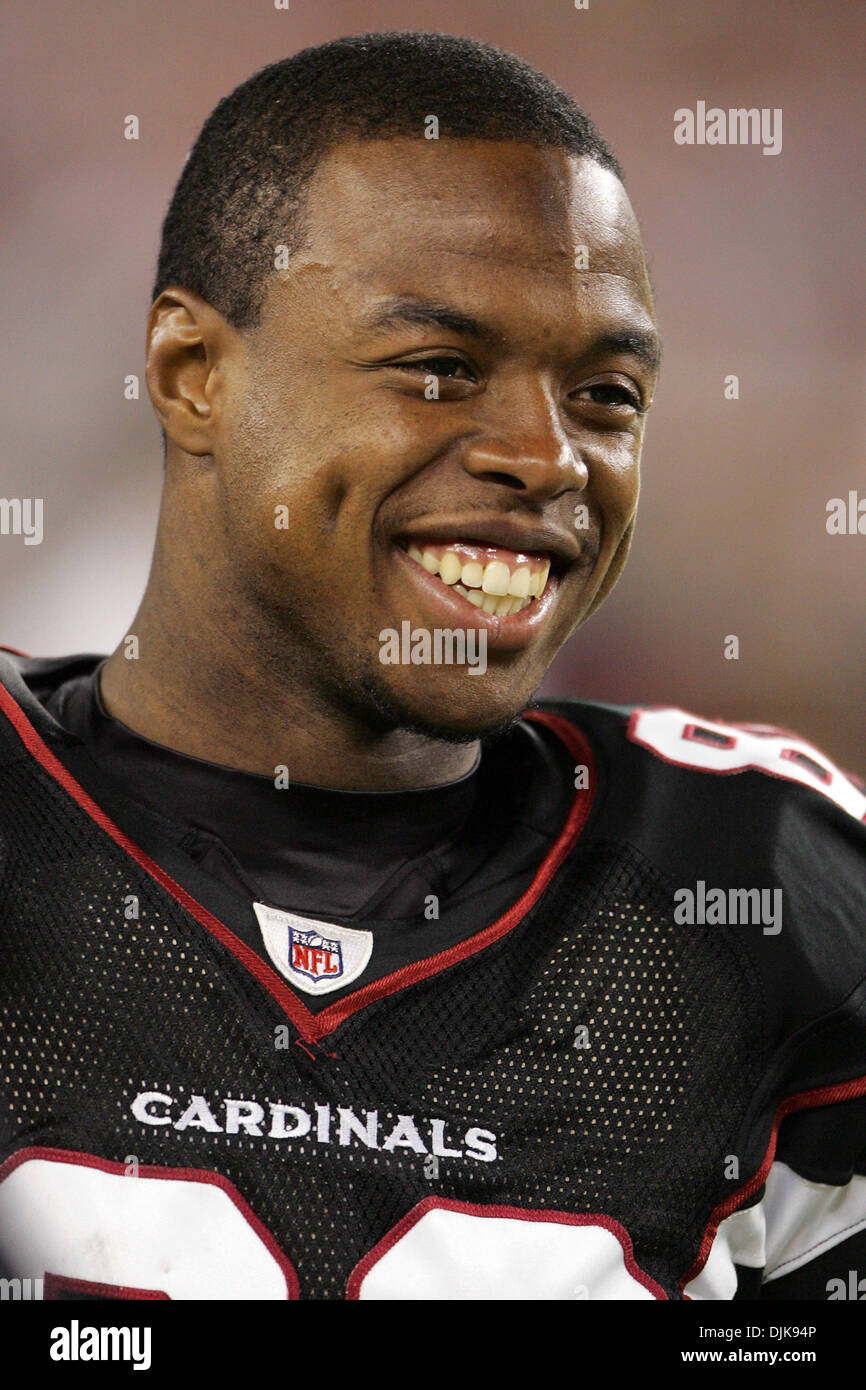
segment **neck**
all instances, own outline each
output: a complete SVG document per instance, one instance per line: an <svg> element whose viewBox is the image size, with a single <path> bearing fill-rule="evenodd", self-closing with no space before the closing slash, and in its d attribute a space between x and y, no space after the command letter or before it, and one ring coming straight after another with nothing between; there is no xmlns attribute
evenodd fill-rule
<svg viewBox="0 0 866 1390"><path fill-rule="evenodd" d="M239 623L227 603L219 613L205 600L197 604L187 585L175 587L157 561L130 632L137 640L137 650L126 637L110 657L102 670L101 693L107 712L138 734L175 751L224 766L273 777L286 768L290 780L336 789L377 791L421 788L455 781L470 771L477 757L477 743L453 744L402 728L374 729L349 710L334 707L303 675L285 672L285 637L270 650L260 623ZM220 585L209 582L208 595L220 592Z"/></svg>

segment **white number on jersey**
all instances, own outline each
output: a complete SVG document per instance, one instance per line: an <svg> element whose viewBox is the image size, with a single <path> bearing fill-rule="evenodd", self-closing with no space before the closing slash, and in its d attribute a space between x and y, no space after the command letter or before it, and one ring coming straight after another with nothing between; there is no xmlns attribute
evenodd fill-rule
<svg viewBox="0 0 866 1390"><path fill-rule="evenodd" d="M123 1165L80 1154L33 1149L12 1156L0 1187L0 1262L9 1278L44 1279L46 1291L97 1288L106 1296L118 1298L167 1297L173 1299L285 1299L298 1296L295 1271L230 1182L213 1173L142 1167L137 1176L126 1175Z"/></svg>
<svg viewBox="0 0 866 1390"><path fill-rule="evenodd" d="M28 1149L12 1156L0 1173L0 1261L8 1278L44 1282L45 1298L64 1292L130 1299L297 1299L298 1283L294 1269L233 1186L218 1175L202 1171L145 1167L128 1176L121 1164L60 1150ZM665 1299L664 1290L635 1264L629 1234L606 1216L471 1205L429 1197L418 1204L355 1268L347 1287L348 1299L419 1299L630 1300Z"/></svg>
<svg viewBox="0 0 866 1390"><path fill-rule="evenodd" d="M736 725L700 719L677 708L648 708L634 710L628 729L628 737L671 763L717 774L731 774L751 769L811 787L859 820L866 820L866 795L822 753L804 740L771 726L759 725Z"/></svg>

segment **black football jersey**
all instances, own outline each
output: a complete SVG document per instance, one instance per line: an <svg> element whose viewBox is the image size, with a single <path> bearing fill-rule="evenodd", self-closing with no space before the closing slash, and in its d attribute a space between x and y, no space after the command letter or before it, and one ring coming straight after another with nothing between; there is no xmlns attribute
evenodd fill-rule
<svg viewBox="0 0 866 1390"><path fill-rule="evenodd" d="M866 798L862 787L801 738L764 726L732 726L672 709L627 709L575 701L545 701L525 715L566 749L571 791L560 829L528 887L496 921L479 920L458 942L382 974L375 971L375 921L355 941L345 927L252 902L233 905L247 922L233 925L206 875L182 857L154 813L95 778L78 740L56 723L27 687L27 661L0 654L0 1260L4 1278L32 1281L44 1298L718 1300L761 1297L864 1298L866 1233Z"/></svg>

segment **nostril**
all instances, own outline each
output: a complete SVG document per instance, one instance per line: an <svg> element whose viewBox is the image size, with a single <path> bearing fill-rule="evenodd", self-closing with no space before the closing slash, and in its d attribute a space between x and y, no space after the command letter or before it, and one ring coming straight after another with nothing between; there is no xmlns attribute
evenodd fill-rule
<svg viewBox="0 0 866 1390"><path fill-rule="evenodd" d="M525 490L526 484L521 478L512 473L500 472L485 472L484 476L487 481L495 482L512 488L516 490Z"/></svg>

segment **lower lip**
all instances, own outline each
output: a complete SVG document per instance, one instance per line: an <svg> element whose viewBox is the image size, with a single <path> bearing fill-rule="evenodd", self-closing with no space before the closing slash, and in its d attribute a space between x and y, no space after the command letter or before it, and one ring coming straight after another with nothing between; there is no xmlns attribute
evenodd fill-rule
<svg viewBox="0 0 866 1390"><path fill-rule="evenodd" d="M421 599L424 609L431 611L436 625L454 628L474 628L487 634L487 647L502 651L516 651L526 648L538 635L556 600L560 580L551 572L542 596L517 613L503 617L485 613L411 559L401 547L394 546L397 559Z"/></svg>

